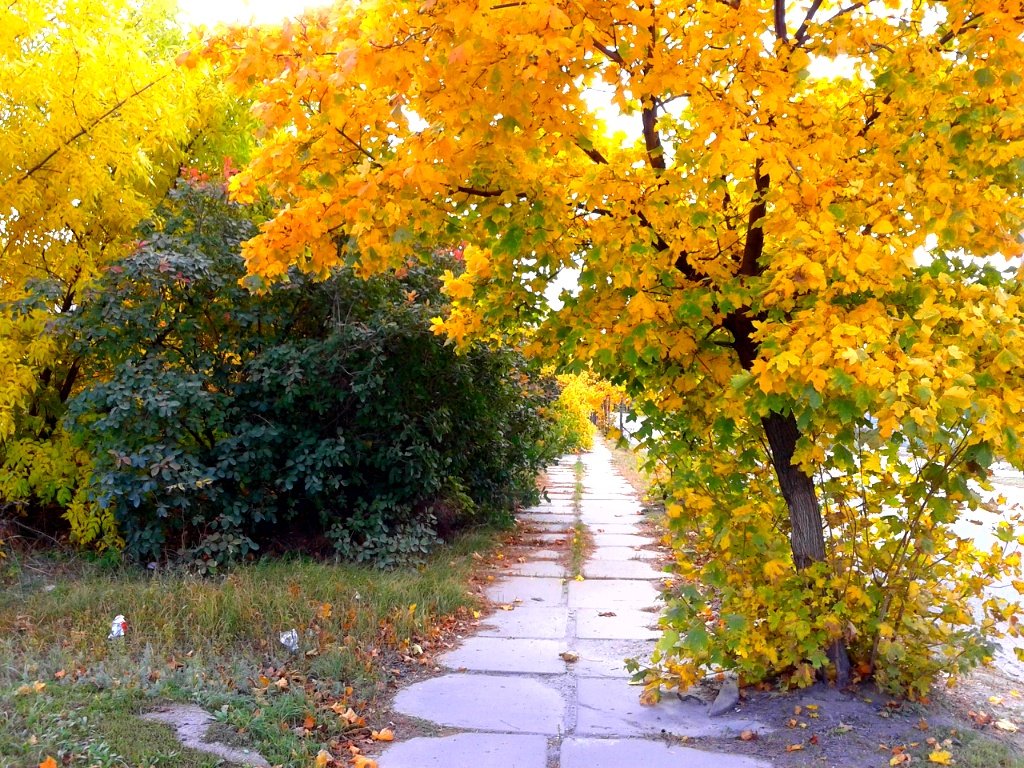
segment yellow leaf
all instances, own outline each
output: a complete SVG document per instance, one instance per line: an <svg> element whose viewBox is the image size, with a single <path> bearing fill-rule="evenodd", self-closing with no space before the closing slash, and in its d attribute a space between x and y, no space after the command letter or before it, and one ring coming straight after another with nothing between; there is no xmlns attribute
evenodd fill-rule
<svg viewBox="0 0 1024 768"><path fill-rule="evenodd" d="M324 768L327 766L328 762L334 759L330 752L322 748L317 754L314 762L315 768Z"/></svg>
<svg viewBox="0 0 1024 768"><path fill-rule="evenodd" d="M997 729L1007 732L1013 733L1019 730L1017 725L1006 719L1001 719L994 722L993 726Z"/></svg>
<svg viewBox="0 0 1024 768"><path fill-rule="evenodd" d="M378 763L374 760L363 755L355 755L352 764L353 768L378 768Z"/></svg>
<svg viewBox="0 0 1024 768"><path fill-rule="evenodd" d="M953 763L952 755L949 751L943 750L935 750L929 754L929 762L941 765L952 765Z"/></svg>

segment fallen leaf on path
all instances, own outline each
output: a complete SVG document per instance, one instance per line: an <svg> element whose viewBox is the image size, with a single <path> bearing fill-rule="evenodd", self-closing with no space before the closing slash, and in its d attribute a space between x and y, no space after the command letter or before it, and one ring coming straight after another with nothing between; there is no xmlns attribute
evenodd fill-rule
<svg viewBox="0 0 1024 768"><path fill-rule="evenodd" d="M606 611L602 612L599 612L598 616L603 617L612 617L616 616L616 613L612 611Z"/></svg>
<svg viewBox="0 0 1024 768"><path fill-rule="evenodd" d="M785 752L793 752L800 751L804 749L804 744L792 744L785 747Z"/></svg>
<svg viewBox="0 0 1024 768"><path fill-rule="evenodd" d="M911 756L906 753L899 753L891 758L889 762L889 766L898 766L908 764L911 760Z"/></svg>
<svg viewBox="0 0 1024 768"><path fill-rule="evenodd" d="M936 750L929 754L929 762L941 765L952 765L953 761L951 752L944 750Z"/></svg>
<svg viewBox="0 0 1024 768"><path fill-rule="evenodd" d="M378 731L371 731L371 738L376 741L390 742L394 740L394 734L391 728L384 728Z"/></svg>
<svg viewBox="0 0 1024 768"><path fill-rule="evenodd" d="M1000 730L1011 733L1017 732L1019 730L1017 725L1010 721L1005 719L1001 719L994 722L994 727Z"/></svg>
<svg viewBox="0 0 1024 768"><path fill-rule="evenodd" d="M853 730L853 726L852 725L841 722L834 729L837 734L842 734L847 733Z"/></svg>
<svg viewBox="0 0 1024 768"><path fill-rule="evenodd" d="M751 741L757 739L757 733L751 730L745 730L740 733L739 738L744 741Z"/></svg>
<svg viewBox="0 0 1024 768"><path fill-rule="evenodd" d="M565 661L569 663L574 663L578 661L579 657L578 653L571 651L564 651L558 655Z"/></svg>
<svg viewBox="0 0 1024 768"><path fill-rule="evenodd" d="M915 727L919 730L923 731L927 731L929 729L929 725L927 721L923 718L918 721Z"/></svg>
<svg viewBox="0 0 1024 768"><path fill-rule="evenodd" d="M362 755L356 755L353 759L353 768L378 768L378 764L377 761Z"/></svg>

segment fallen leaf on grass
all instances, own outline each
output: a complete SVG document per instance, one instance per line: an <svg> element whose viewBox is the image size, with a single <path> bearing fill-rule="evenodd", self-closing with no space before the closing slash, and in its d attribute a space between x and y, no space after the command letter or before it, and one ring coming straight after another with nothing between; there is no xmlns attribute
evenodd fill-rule
<svg viewBox="0 0 1024 768"><path fill-rule="evenodd" d="M375 730L371 732L371 738L376 741L390 742L394 740L394 734L391 728L384 728L378 731Z"/></svg>
<svg viewBox="0 0 1024 768"><path fill-rule="evenodd" d="M355 755L352 764L353 768L378 768L378 764L377 761L362 755Z"/></svg>
<svg viewBox="0 0 1024 768"><path fill-rule="evenodd" d="M334 759L330 752L324 749L321 749L316 756L314 764L315 768L325 768L329 762Z"/></svg>
<svg viewBox="0 0 1024 768"><path fill-rule="evenodd" d="M932 763L942 765L953 765L952 755L949 751L943 750L936 750L931 752L928 759Z"/></svg>
<svg viewBox="0 0 1024 768"><path fill-rule="evenodd" d="M47 756L45 760L39 764L39 768L58 768L58 765L55 759L51 756Z"/></svg>
<svg viewBox="0 0 1024 768"><path fill-rule="evenodd" d="M994 727L999 730L1011 733L1015 733L1019 730L1017 725L1010 721L1005 719L1001 719L994 722Z"/></svg>
<svg viewBox="0 0 1024 768"><path fill-rule="evenodd" d="M42 692L45 688L46 684L38 680L30 684L26 684L17 688L15 694L19 696Z"/></svg>

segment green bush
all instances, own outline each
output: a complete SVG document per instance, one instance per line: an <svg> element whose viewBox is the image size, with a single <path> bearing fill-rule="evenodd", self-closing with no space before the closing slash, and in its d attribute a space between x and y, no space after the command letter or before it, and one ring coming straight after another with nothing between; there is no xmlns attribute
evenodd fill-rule
<svg viewBox="0 0 1024 768"><path fill-rule="evenodd" d="M174 192L161 226L149 232L136 252L103 274L69 329L95 374L69 403L67 426L94 458L90 491L98 509L112 510L131 557L157 559L175 550L205 569L248 554L271 542L330 540L340 556L388 565L422 557L441 533L498 515L535 495L533 476L552 456L549 426L540 413L553 389L532 374L514 350L476 347L459 354L431 332L429 321L442 307L437 274L446 258L432 253L429 266L410 266L405 274L363 280L344 270L319 283L298 273L260 296L247 290L239 245L256 231L247 211L227 203L212 185L182 185Z"/></svg>

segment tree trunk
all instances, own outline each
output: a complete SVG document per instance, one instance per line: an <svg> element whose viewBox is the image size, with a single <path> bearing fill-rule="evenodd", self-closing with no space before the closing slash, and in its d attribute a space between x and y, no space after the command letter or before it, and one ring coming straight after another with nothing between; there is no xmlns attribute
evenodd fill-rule
<svg viewBox="0 0 1024 768"><path fill-rule="evenodd" d="M772 413L762 419L762 425L771 449L771 457L790 516L791 526L791 548L795 565L799 571L825 559L825 546L821 513L812 478L791 462L800 433L793 414ZM850 684L850 662L843 639L837 639L825 650L836 671L836 684L841 687Z"/></svg>
<svg viewBox="0 0 1024 768"><path fill-rule="evenodd" d="M799 436L799 429L792 414L784 415L772 412L761 421L771 449L771 457L791 519L791 546L795 565L799 569L804 569L813 563L825 561L825 547L821 514L812 479L801 469L791 462Z"/></svg>

